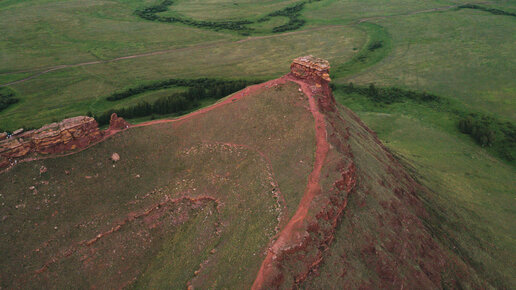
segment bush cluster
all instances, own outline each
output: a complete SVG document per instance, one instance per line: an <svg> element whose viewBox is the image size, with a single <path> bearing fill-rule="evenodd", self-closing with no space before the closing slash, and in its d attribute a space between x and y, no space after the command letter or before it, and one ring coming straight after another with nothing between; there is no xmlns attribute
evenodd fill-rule
<svg viewBox="0 0 516 290"><path fill-rule="evenodd" d="M173 4L173 0L165 0L159 4L135 11L135 15L147 20L154 21L172 23L174 22L201 28L208 28L216 30L221 30L221 29L237 31L247 36L253 29L246 26L250 24L268 21L272 17L284 16L289 18L289 23L272 28L272 32L281 32L295 30L301 27L305 24L305 20L300 18L303 9L306 3L317 2L322 0L309 0L305 2L301 2L289 7L287 7L271 13L254 21L248 20L226 21L204 21L182 18L181 17L161 16L156 14L167 11L169 6Z"/></svg>
<svg viewBox="0 0 516 290"><path fill-rule="evenodd" d="M251 84L259 82L260 81L232 80L223 80L203 78L190 80L184 79L172 79L135 87L122 92L116 93L108 97L111 101L119 100L134 95L149 91L161 89L174 86L190 87L186 92L176 93L158 99L151 103L144 101L139 102L138 104L118 109L112 109L94 116L100 126L108 124L112 113L117 113L117 115L127 119L149 116L155 114L161 115L182 112L199 106L202 99L218 99L244 88Z"/></svg>
<svg viewBox="0 0 516 290"><path fill-rule="evenodd" d="M15 97L15 93L11 90L7 88L0 88L0 112L5 109L9 107L9 106L18 102L20 100L19 99Z"/></svg>
<svg viewBox="0 0 516 290"><path fill-rule="evenodd" d="M474 9L483 11L488 12L495 15L500 15L511 16L516 17L516 13L514 13L498 9L494 8L490 8L481 6L474 4L466 4L458 6L459 9Z"/></svg>
<svg viewBox="0 0 516 290"><path fill-rule="evenodd" d="M460 132L470 135L481 147L488 147L498 156L510 162L516 160L516 127L513 123L500 120L494 117L478 113L470 113L461 109L453 109L447 108L448 112L452 113L454 117L458 120L457 127ZM423 92L419 92L392 87L378 88L373 84L366 86L358 86L351 83L347 85L338 85L330 84L333 90L341 90L347 94L355 93L366 97L376 103L385 104L390 104L407 100L428 104L432 103L437 104L439 108L445 109L444 105L450 104L446 100L439 96Z"/></svg>
<svg viewBox="0 0 516 290"><path fill-rule="evenodd" d="M373 83L368 86L357 86L352 83L348 83L350 84L340 87L347 93L357 93L368 97L375 102L389 104L402 101L407 99L419 102L440 102L442 101L440 97L436 95L424 92L420 92L393 87L377 88Z"/></svg>
<svg viewBox="0 0 516 290"><path fill-rule="evenodd" d="M203 28L210 28L216 30L224 29L228 30L241 31L247 32L253 30L245 26L254 22L248 20L230 21L201 21L183 18L179 17L163 16L156 15L158 13L167 11L169 6L173 4L173 1L169 0L165 0L159 4L145 8L141 10L137 10L133 13L138 16L144 19L154 21L170 23L174 22L196 27Z"/></svg>
<svg viewBox="0 0 516 290"><path fill-rule="evenodd" d="M261 81L237 80L224 80L205 78L201 78L197 79L171 79L153 82L148 84L142 84L125 90L120 92L116 92L105 98L109 101L117 101L123 99L146 92L164 89L172 87L178 87L209 88L215 88L221 91L227 92L228 91L232 91L235 87L242 88L252 83L257 83ZM221 95L220 97L225 95Z"/></svg>
<svg viewBox="0 0 516 290"><path fill-rule="evenodd" d="M509 161L515 160L516 156L516 126L509 122L505 122L498 120L493 117L478 113L476 114L469 114L459 119L458 126L459 130L463 133L471 136L477 143L483 147L487 146L491 147L503 158Z"/></svg>

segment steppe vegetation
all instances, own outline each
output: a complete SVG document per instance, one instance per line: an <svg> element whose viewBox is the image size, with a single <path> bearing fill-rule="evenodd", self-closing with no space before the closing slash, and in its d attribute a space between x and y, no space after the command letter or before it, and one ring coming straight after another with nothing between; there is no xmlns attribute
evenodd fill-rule
<svg viewBox="0 0 516 290"><path fill-rule="evenodd" d="M292 58L302 55L311 54L330 60L336 99L357 113L394 154L432 194L419 196L433 215L434 233L455 248L458 255L469 261L490 284L500 288L514 288L516 284L513 262L516 258L515 193L516 51L516 6L509 1L409 0L291 1L216 0L176 1L137 0L62 1L4 0L0 4L0 126L4 130L35 127L70 116L92 114L104 123L108 113L172 98L190 101L193 86L180 84L143 92L137 89L169 79L195 80L208 77L229 83L270 79L286 74ZM38 248L26 238L38 222L53 215L49 208L41 214L29 211L30 203L60 203L57 218L68 221L64 227L88 218L95 204L103 205L102 215L94 220L99 224L113 221L113 217L128 214L130 207L111 212L114 205L129 202L134 196L155 189L142 184L173 184L170 180L154 180L164 168L170 173L185 172L191 161L152 156L152 163L138 159L151 148L166 152L170 132L156 134L147 127L99 144L95 150L61 159L40 161L15 168L12 174L25 177L14 186L2 175L2 207L9 211L24 211L25 220L18 220L2 232L14 235L5 239L2 251L23 265L23 251ZM192 219L150 246L155 251L144 257L135 256L125 263L146 263L148 269L136 285L158 287L176 279L183 284L192 277L183 277L163 258L152 260L151 255L173 255L192 272L209 254L209 249L224 239L207 233L202 250L188 248L198 242L198 225L205 223L212 224L221 217L213 216L214 204L207 204L190 214ZM74 176L77 181L61 185L67 192L56 190L58 185L40 185L49 192L59 192L60 198L27 192L33 181L45 182L51 173L36 174L40 166L56 167L55 178L70 178L63 174L76 163L84 164ZM165 112L134 114L132 122L146 121L160 114L169 117L212 103L222 95L215 93L191 105ZM137 172L113 173L130 167L146 169L142 181L130 179L132 192L123 192L116 181L119 175L141 174ZM139 158L113 169L107 160L97 161L97 156L108 156L113 150ZM274 168L283 191L295 191L289 167L276 164ZM231 251L244 233L237 232L226 243L227 251L219 256L232 266L241 257ZM51 221L34 231L39 235L65 235L65 229L53 229ZM8 242L22 236L28 242L14 253L8 250ZM275 217L263 211L254 215L269 230ZM266 244L264 236L257 236L245 251L252 252ZM209 275L225 278L241 269L229 268ZM82 196L90 194L83 185L98 186L94 196L86 201ZM163 246L162 240L174 240L186 250ZM263 114L268 116L273 107L262 103ZM218 128L213 135L230 133L228 128ZM359 210L360 204L351 199L350 210ZM98 171L97 185L83 176L94 176ZM260 159L256 153L247 152L249 160ZM200 180L209 173L203 171L199 176L185 175ZM311 144L303 144L304 154L313 149ZM259 174L246 163L248 174ZM297 196L287 202L293 207L298 201ZM77 232L78 236L86 238L93 233ZM215 162L226 163L225 156L220 155ZM83 209L73 207L84 202L88 205ZM219 286L237 282L221 280ZM38 265L24 265L31 272ZM15 197L7 195L12 192L25 193ZM307 176L304 166L298 176ZM156 269L173 273L168 277ZM282 157L286 161L298 152ZM104 196L105 187L113 194ZM14 208L23 203L28 209ZM56 252L63 245L53 245ZM266 167L261 159L261 171Z"/></svg>

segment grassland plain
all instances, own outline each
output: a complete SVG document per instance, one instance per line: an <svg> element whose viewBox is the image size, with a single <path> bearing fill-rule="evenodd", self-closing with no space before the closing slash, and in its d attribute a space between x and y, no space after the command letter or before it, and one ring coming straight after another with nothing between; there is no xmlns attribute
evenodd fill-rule
<svg viewBox="0 0 516 290"><path fill-rule="evenodd" d="M11 86L18 94L21 103L0 113L1 118L0 127L5 129L14 130L21 126L39 126L50 121L57 116L73 116L91 111L95 113L103 112L113 105L100 99L125 87L132 87L142 82L166 79L173 77L186 78L208 77L239 78L243 77L265 79L274 78L287 73L290 61L297 56L308 53L323 56L338 63L350 59L355 52L353 47L360 47L365 40L365 35L362 31L346 27L334 27L323 30L313 31L268 38L256 38L240 42L220 43L206 47L202 46L195 48L146 57L56 71L25 82ZM265 56L262 51L268 51ZM30 121L25 116L31 116Z"/></svg>
<svg viewBox="0 0 516 290"><path fill-rule="evenodd" d="M0 176L0 188L4 220L0 225L3 237L0 241L0 250L7 255L0 263L2 286L32 287L46 285L60 288L69 285L96 285L106 287L134 282L133 277L140 278L135 286L149 288L184 287L189 280L195 277L194 285L201 287L222 287L251 285L262 259L261 252L275 233L278 222L288 219L294 212L304 191L307 177L312 168L315 140L312 116L305 106L307 101L294 83L274 89L262 90L244 97L246 101L233 102L189 120L130 129L82 152L64 157L23 163ZM156 207L161 208L147 216L127 220L121 228L88 246L77 241L93 239L99 234L117 226L126 218ZM183 197L213 197L216 203L188 205L188 201L171 206L165 201ZM226 267L208 267L193 275L204 261ZM58 261L48 264L38 276L33 274L54 257ZM120 155L120 161L113 163L109 158L114 151ZM41 166L45 166L48 171L40 173ZM216 281L216 285L205 285L209 281ZM85 272L73 270L82 266ZM16 240L17 249L10 249ZM119 267L130 270L118 272Z"/></svg>
<svg viewBox="0 0 516 290"><path fill-rule="evenodd" d="M393 50L391 54L377 65L357 74L338 81L345 82L351 81L364 84L373 82L378 85L401 86L419 90L426 90L441 95L452 97L462 101L464 105L471 109L487 112L513 122L516 120L516 81L513 76L516 75L516 35L514 28L516 24L516 17L501 16L470 9L413 15L375 20L376 23L384 27L392 36Z"/></svg>

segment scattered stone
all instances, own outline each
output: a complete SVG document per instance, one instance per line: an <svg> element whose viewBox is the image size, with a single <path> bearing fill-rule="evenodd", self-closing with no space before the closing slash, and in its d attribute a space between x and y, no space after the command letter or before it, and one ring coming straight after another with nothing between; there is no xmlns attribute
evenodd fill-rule
<svg viewBox="0 0 516 290"><path fill-rule="evenodd" d="M69 170L65 170L65 174L68 175L70 175L70 171Z"/></svg>
<svg viewBox="0 0 516 290"><path fill-rule="evenodd" d="M118 153L114 153L112 154L110 159L115 162L119 161L120 159L120 157Z"/></svg>
<svg viewBox="0 0 516 290"><path fill-rule="evenodd" d="M215 254L216 253L216 249L215 248L210 251L211 254Z"/></svg>
<svg viewBox="0 0 516 290"><path fill-rule="evenodd" d="M16 130L12 133L13 136L18 135L24 132L24 130L25 129L21 128Z"/></svg>
<svg viewBox="0 0 516 290"><path fill-rule="evenodd" d="M47 172L48 169L44 166L41 166L39 170L40 174L42 174L46 172Z"/></svg>
<svg viewBox="0 0 516 290"><path fill-rule="evenodd" d="M141 177L138 173L137 175L136 173L135 178L140 178Z"/></svg>

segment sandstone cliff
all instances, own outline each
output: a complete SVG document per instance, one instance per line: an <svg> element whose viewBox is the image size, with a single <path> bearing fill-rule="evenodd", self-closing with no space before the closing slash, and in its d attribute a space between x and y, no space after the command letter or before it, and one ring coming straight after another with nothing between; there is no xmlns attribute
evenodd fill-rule
<svg viewBox="0 0 516 290"><path fill-rule="evenodd" d="M0 168L8 166L17 159L25 156L32 152L36 153L45 154L58 153L84 147L102 138L103 134L99 129L97 123L94 118L83 116L80 116L72 118L66 119L58 123L47 124L39 129L33 130L10 136L11 137L0 141Z"/></svg>

